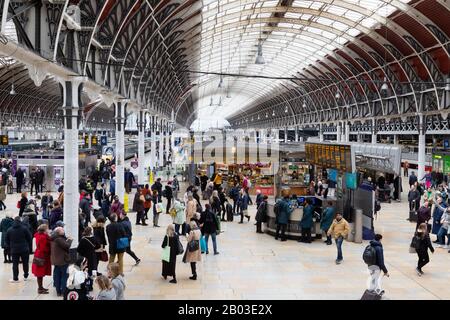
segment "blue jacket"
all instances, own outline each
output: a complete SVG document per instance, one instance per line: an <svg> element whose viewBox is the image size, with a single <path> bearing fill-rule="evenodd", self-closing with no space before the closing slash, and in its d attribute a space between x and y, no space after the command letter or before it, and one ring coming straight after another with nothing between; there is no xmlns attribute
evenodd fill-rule
<svg viewBox="0 0 450 320"><path fill-rule="evenodd" d="M247 194L243 194L245 195L240 196L239 201L239 203L241 210L247 210L248 208L249 198Z"/></svg>
<svg viewBox="0 0 450 320"><path fill-rule="evenodd" d="M314 209L312 205L308 205L303 208L303 215L301 220L300 223L301 228L303 228L307 229L312 227L313 225L313 213Z"/></svg>
<svg viewBox="0 0 450 320"><path fill-rule="evenodd" d="M239 188L237 187L232 187L229 193L230 198L234 200L234 201L238 201L239 199Z"/></svg>
<svg viewBox="0 0 450 320"><path fill-rule="evenodd" d="M384 263L384 253L382 244L378 241L374 240L373 239L370 243L371 246L375 248L376 252L376 265L385 273L387 273L388 272L386 267Z"/></svg>
<svg viewBox="0 0 450 320"><path fill-rule="evenodd" d="M436 234L438 233L441 226L441 219L443 214L443 210L436 205L433 214L433 219L432 234ZM445 203L443 203L440 205L444 208L446 207Z"/></svg>
<svg viewBox="0 0 450 320"><path fill-rule="evenodd" d="M328 207L326 208L321 221L321 230L327 232L331 226L332 223L334 218L335 212L335 208L331 207Z"/></svg>
<svg viewBox="0 0 450 320"><path fill-rule="evenodd" d="M277 217L277 224L288 224L289 222L290 217L293 211L293 209L288 199L283 198L282 200L278 200L277 203L279 203L279 213Z"/></svg>

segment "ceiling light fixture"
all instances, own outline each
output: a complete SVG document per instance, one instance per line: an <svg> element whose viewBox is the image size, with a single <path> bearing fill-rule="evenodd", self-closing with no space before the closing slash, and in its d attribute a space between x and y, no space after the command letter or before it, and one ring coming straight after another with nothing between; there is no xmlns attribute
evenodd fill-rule
<svg viewBox="0 0 450 320"><path fill-rule="evenodd" d="M259 113L257 119L260 120L260 116Z"/></svg>
<svg viewBox="0 0 450 320"><path fill-rule="evenodd" d="M258 50L256 59L255 64L259 65L263 65L265 64L265 60L263 56L262 43L263 42L262 35L262 21L261 10L261 6L260 9L259 15L260 21L260 32L258 44Z"/></svg>
<svg viewBox="0 0 450 320"><path fill-rule="evenodd" d="M383 84L380 89L382 90L380 91L387 91L388 89L387 78L385 77L384 76L384 80Z"/></svg>
<svg viewBox="0 0 450 320"><path fill-rule="evenodd" d="M268 113L266 111L266 118L268 118Z"/></svg>
<svg viewBox="0 0 450 320"><path fill-rule="evenodd" d="M336 99L340 99L341 96L339 90L337 90L335 96Z"/></svg>
<svg viewBox="0 0 450 320"><path fill-rule="evenodd" d="M286 106L285 109L285 113L288 113L288 106Z"/></svg>
<svg viewBox="0 0 450 320"><path fill-rule="evenodd" d="M274 109L272 115L274 118L275 114L275 110Z"/></svg>
<svg viewBox="0 0 450 320"><path fill-rule="evenodd" d="M213 106L213 99L211 96L210 102L210 106Z"/></svg>
<svg viewBox="0 0 450 320"><path fill-rule="evenodd" d="M14 82L13 84L12 82L11 87L10 95L15 95L16 93L14 85Z"/></svg>
<svg viewBox="0 0 450 320"><path fill-rule="evenodd" d="M306 105L306 101L305 103L304 101L302 106L305 110L307 106Z"/></svg>

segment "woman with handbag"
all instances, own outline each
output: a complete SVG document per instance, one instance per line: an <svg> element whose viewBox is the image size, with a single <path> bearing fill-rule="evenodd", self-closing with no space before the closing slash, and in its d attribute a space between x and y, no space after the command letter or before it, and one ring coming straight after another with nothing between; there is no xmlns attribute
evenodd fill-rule
<svg viewBox="0 0 450 320"><path fill-rule="evenodd" d="M427 223L421 223L415 235L416 239L415 243L415 247L418 257L418 262L417 266L416 271L419 276L421 276L425 273L421 269L429 262L429 258L428 249L434 254L434 249L431 242L428 232Z"/></svg>
<svg viewBox="0 0 450 320"><path fill-rule="evenodd" d="M179 253L179 249L178 245L179 241L179 238L175 231L174 225L170 224L167 228L166 234L161 247L164 249L168 246L170 248L169 261L162 260L162 277L166 280L168 276L174 277L169 283L177 283L175 270L176 268L176 257Z"/></svg>
<svg viewBox="0 0 450 320"><path fill-rule="evenodd" d="M43 280L44 276L51 276L51 243L50 237L48 231L48 225L43 224L38 227L36 234L34 236L36 243L36 248L32 264L32 272L37 278L38 290L38 294L48 294L49 290L43 287Z"/></svg>
<svg viewBox="0 0 450 320"><path fill-rule="evenodd" d="M153 227L159 227L158 223L159 219L159 216L162 211L161 211L159 206L156 204L159 204L160 203L158 195L158 191L154 190L153 191L152 197L153 205Z"/></svg>
<svg viewBox="0 0 450 320"><path fill-rule="evenodd" d="M189 224L190 228L190 232L187 238L187 248L183 260L184 263L190 263L192 275L189 279L193 280L197 280L196 263L201 261L201 253L200 246L201 232L197 225L196 221L191 221Z"/></svg>
<svg viewBox="0 0 450 320"><path fill-rule="evenodd" d="M92 271L96 269L98 265L96 252L95 251L101 247L99 243L94 239L92 227L87 226L83 232L77 248L77 252L87 260L88 274L92 277Z"/></svg>
<svg viewBox="0 0 450 320"><path fill-rule="evenodd" d="M98 271L98 267L99 261L108 262L108 254L106 250L107 243L105 231L105 217L101 215L97 217L97 219L93 224L93 231L95 240L100 246L101 247L94 251L96 251L96 265L94 270L97 270L97 275L101 275Z"/></svg>
<svg viewBox="0 0 450 320"><path fill-rule="evenodd" d="M145 212L145 208L144 206L145 202L145 198L141 191L142 190L138 187L134 198L133 205L133 211L136 211L136 225L140 225L147 226L147 224L145 221L145 215L144 217Z"/></svg>

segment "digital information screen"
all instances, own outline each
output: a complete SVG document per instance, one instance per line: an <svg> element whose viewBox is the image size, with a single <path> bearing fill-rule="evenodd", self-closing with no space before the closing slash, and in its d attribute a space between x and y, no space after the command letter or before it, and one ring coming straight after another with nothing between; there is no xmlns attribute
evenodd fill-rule
<svg viewBox="0 0 450 320"><path fill-rule="evenodd" d="M331 169L335 169L341 172L353 172L351 146L349 145L320 144L313 143L306 143L305 147L306 155L306 160L311 164L319 166L323 168Z"/></svg>

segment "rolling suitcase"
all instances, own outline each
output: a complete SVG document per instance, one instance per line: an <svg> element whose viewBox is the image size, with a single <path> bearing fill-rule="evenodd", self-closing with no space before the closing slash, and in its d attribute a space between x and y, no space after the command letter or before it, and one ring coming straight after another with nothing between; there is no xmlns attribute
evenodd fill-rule
<svg viewBox="0 0 450 320"><path fill-rule="evenodd" d="M228 203L226 206L226 218L228 222L232 222L233 220L233 209L232 205Z"/></svg>
<svg viewBox="0 0 450 320"><path fill-rule="evenodd" d="M363 295L360 300L380 300L382 299L382 295L372 291L366 290L365 291L363 294Z"/></svg>

